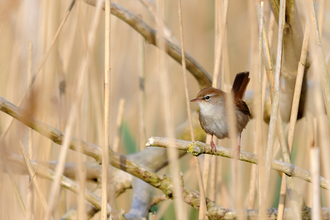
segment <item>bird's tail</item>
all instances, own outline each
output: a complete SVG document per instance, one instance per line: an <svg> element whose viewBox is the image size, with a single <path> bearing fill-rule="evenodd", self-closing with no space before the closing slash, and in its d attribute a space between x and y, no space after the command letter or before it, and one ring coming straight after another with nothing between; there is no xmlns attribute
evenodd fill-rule
<svg viewBox="0 0 330 220"><path fill-rule="evenodd" d="M233 95L234 93L234 98L238 99L242 99L244 95L248 84L250 80L249 76L249 72L240 72L242 73L238 73L235 78L232 89Z"/></svg>

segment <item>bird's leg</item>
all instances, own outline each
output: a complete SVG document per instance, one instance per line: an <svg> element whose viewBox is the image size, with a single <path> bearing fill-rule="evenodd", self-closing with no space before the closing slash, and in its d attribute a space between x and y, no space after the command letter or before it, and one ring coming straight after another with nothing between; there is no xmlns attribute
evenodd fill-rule
<svg viewBox="0 0 330 220"><path fill-rule="evenodd" d="M241 133L239 133L238 136L238 140L237 153L238 158L240 158L240 154L241 142Z"/></svg>
<svg viewBox="0 0 330 220"><path fill-rule="evenodd" d="M210 141L211 148L211 152L213 155L216 149L216 147L213 141L213 135L211 135L211 143Z"/></svg>

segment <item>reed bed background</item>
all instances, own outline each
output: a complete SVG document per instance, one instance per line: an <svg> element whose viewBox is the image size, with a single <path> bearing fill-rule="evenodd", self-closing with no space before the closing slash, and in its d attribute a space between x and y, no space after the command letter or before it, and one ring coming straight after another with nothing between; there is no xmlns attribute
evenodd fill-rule
<svg viewBox="0 0 330 220"><path fill-rule="evenodd" d="M330 85L328 76L330 37L330 4L326 1L295 1L296 7L283 1L244 1L236 0L194 1L136 1L118 0L110 18L105 16L104 1L90 0L73 1L1 0L0 5L0 94L2 98L0 120L1 142L0 219L90 219L106 219L110 209L112 218L177 219L215 219L223 213L226 218L248 218L272 219L285 217L322 219L330 219L330 203L329 182L319 177L330 179L329 148ZM194 98L201 88L212 85L229 93L236 73L249 70L251 80L245 97L253 116L242 136L242 151L256 154L261 166L254 164L254 160L241 158L244 162L233 158L206 155L194 156L175 149L173 140L165 139L163 144L152 144L148 139L152 137L176 138L184 140L209 142L198 123L198 106L193 104L187 109L187 101ZM192 73L191 63L179 63L161 50L168 47L167 40L181 48L195 60L205 70L198 80ZM156 37L145 34L145 38L134 29L142 28L137 19L129 26L118 13L120 5L159 33ZM167 187L156 189L157 181L153 183L144 169L160 177L169 174L173 177L175 201L165 197ZM295 169L287 169L287 176L276 166L270 169L270 162L272 158L312 172L310 176L296 178ZM235 142L225 139L216 144L230 149L235 148ZM61 131L65 136L49 135L46 125ZM216 203L210 203L198 202L205 196ZM196 191L201 192L195 202L190 196ZM38 122L31 121L31 116L46 124L43 128ZM8 101L25 111L8 106ZM30 159L32 163L30 173L26 168ZM278 19L282 17L284 24L281 30ZM105 74L109 79L109 87L105 86ZM106 27L110 28L110 34L106 40ZM105 166L107 159L115 168ZM127 156L127 160L119 156L113 152ZM103 154L108 145L110 154ZM181 61L180 50L175 56ZM182 172L183 188L179 183ZM135 162L137 167L132 166L129 161ZM282 12L286 6L286 18ZM140 178L133 178L127 172Z"/></svg>

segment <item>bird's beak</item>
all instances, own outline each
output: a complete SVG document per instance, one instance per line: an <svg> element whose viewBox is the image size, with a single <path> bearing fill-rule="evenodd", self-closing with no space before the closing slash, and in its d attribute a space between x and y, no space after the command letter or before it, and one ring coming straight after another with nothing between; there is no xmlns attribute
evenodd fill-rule
<svg viewBox="0 0 330 220"><path fill-rule="evenodd" d="M193 99L189 102L196 102L200 101L200 100L196 98L197 99Z"/></svg>

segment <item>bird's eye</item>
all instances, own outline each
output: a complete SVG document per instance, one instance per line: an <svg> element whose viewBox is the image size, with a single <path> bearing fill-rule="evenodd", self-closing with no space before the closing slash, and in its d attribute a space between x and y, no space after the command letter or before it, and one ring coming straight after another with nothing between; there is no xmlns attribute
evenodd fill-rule
<svg viewBox="0 0 330 220"><path fill-rule="evenodd" d="M210 96L206 96L205 99L205 100L209 100L210 98Z"/></svg>

